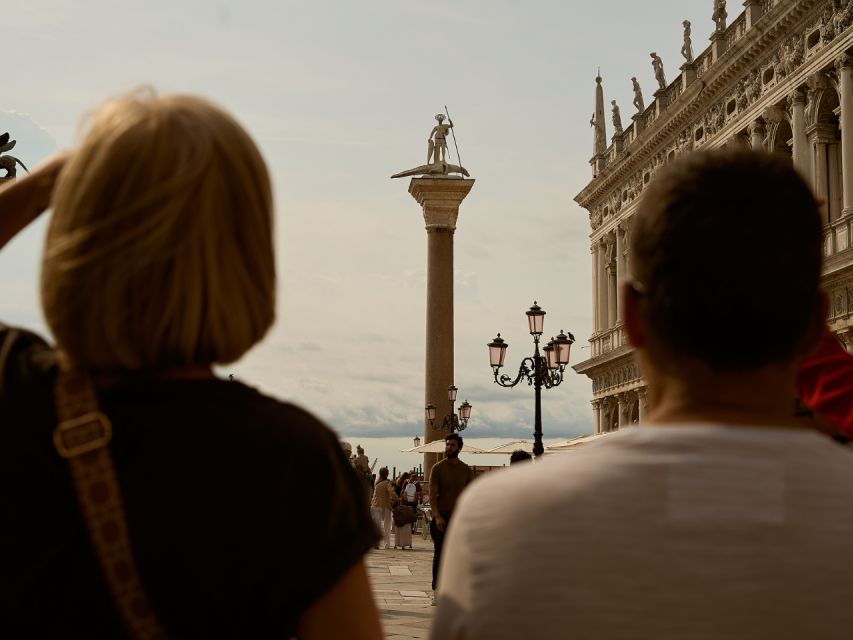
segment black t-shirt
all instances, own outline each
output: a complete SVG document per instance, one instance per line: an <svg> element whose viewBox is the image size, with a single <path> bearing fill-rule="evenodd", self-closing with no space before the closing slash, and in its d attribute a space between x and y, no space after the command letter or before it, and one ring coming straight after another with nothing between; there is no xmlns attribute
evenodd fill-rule
<svg viewBox="0 0 853 640"><path fill-rule="evenodd" d="M290 637L303 613L375 544L379 536L364 504L363 489L332 432L306 412L263 395L240 383L215 379L168 381L138 378L99 392L99 403L114 425L110 446L120 481L133 551L145 592L161 623L172 637ZM51 434L56 424L51 386L56 373L54 352L36 335L0 325L0 637L116 638L124 633L86 531L66 462L54 451Z"/></svg>

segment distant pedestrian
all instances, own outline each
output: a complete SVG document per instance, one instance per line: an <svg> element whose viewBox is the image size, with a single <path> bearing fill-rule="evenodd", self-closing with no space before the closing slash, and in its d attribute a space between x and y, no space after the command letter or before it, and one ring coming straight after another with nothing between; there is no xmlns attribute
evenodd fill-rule
<svg viewBox="0 0 853 640"><path fill-rule="evenodd" d="M853 608L839 604L839 594L853 593L853 509L853 452L792 416L798 364L820 342L827 313L827 297L821 289L823 230L818 204L789 158L778 153L690 152L661 170L646 188L633 219L629 251L632 277L623 284L621 298L625 331L648 385L649 408L644 425L610 434L606 440L503 474L491 474L463 495L448 538L442 569L441 603L431 629L431 638L478 640L575 638L780 639L815 638L841 640L853 639Z"/></svg>
<svg viewBox="0 0 853 640"><path fill-rule="evenodd" d="M362 480L363 485L366 495L367 502L370 503L373 491L373 474L370 467L369 459L366 455L363 447L359 444L356 448L356 456L353 461L353 466L359 476Z"/></svg>
<svg viewBox="0 0 853 640"><path fill-rule="evenodd" d="M390 539L390 535L392 523L392 510L398 499L393 490L392 483L388 480L389 472L388 467L382 467L379 471L379 476L374 487L371 503L371 508L374 520L382 533L384 540L384 548L387 549L391 548ZM375 548L379 548L378 543Z"/></svg>
<svg viewBox="0 0 853 640"><path fill-rule="evenodd" d="M414 513L416 524L417 520L418 506L420 502L422 489L421 484L415 475L410 475L402 485L400 497L401 499L401 504L411 509ZM413 531L415 526L413 522Z"/></svg>
<svg viewBox="0 0 853 640"><path fill-rule="evenodd" d="M510 464L511 466L520 462L524 462L533 460L531 454L526 451L522 449L518 449L513 452L510 457Z"/></svg>
<svg viewBox="0 0 853 640"><path fill-rule="evenodd" d="M432 599L435 604L442 550L447 528L459 497L463 491L473 480L473 470L458 458L463 446L463 438L456 433L452 433L445 437L445 458L437 463L432 469L429 482L430 503L433 517L430 523L430 530L434 545L432 588Z"/></svg>

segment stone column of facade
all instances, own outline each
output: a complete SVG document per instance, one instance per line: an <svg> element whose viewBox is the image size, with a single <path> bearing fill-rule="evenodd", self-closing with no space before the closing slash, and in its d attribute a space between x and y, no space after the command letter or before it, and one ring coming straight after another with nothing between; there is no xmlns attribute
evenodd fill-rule
<svg viewBox="0 0 853 640"><path fill-rule="evenodd" d="M615 230L616 240L615 283L615 293L616 319L619 323L623 321L623 311L618 289L618 282L625 278L624 251L624 244L623 229L621 225Z"/></svg>
<svg viewBox="0 0 853 640"><path fill-rule="evenodd" d="M843 206L842 215L846 216L853 214L853 57L843 54L838 61L840 88L840 116L841 134L842 186Z"/></svg>
<svg viewBox="0 0 853 640"><path fill-rule="evenodd" d="M593 418L594 434L598 434L601 433L601 400L593 400L591 404L593 408Z"/></svg>
<svg viewBox="0 0 853 640"><path fill-rule="evenodd" d="M408 191L422 207L428 239L427 263L426 344L425 380L425 403L430 402L438 406L443 406L448 386L454 383L453 265L453 237L457 222L459 206L474 185L474 179L444 178L412 178ZM434 429L424 420L424 443L443 438L446 434ZM428 478L432 468L443 454L424 454L424 475Z"/></svg>
<svg viewBox="0 0 853 640"><path fill-rule="evenodd" d="M751 124L749 130L751 148L756 151L764 150L764 140L766 132L764 121L757 120Z"/></svg>
<svg viewBox="0 0 853 640"><path fill-rule="evenodd" d="M599 294L598 289L599 278L598 273L599 258L598 255L598 243L593 243L591 248L592 264L592 299L593 321L593 333L597 332L600 328L600 322L598 302L598 298Z"/></svg>
<svg viewBox="0 0 853 640"><path fill-rule="evenodd" d="M607 312L607 328L615 327L617 314L616 291L616 266L615 245L616 241L612 233L607 237L606 266L606 280Z"/></svg>
<svg viewBox="0 0 853 640"><path fill-rule="evenodd" d="M625 418L624 420L625 408L625 393L620 393L616 395L617 407L617 428L621 430L624 426Z"/></svg>
<svg viewBox="0 0 853 640"><path fill-rule="evenodd" d="M604 330L608 328L607 287L606 258L606 246L604 238L599 241L598 254L599 258L598 265L598 296L599 318L599 330Z"/></svg>
<svg viewBox="0 0 853 640"><path fill-rule="evenodd" d="M638 417L639 423L643 423L645 419L647 407L646 406L646 388L642 387L637 389L638 403Z"/></svg>
<svg viewBox="0 0 853 640"><path fill-rule="evenodd" d="M828 146L834 134L834 128L830 125L823 125L817 124L807 130L810 151L813 150L813 186L815 194L822 202L820 209L823 223L829 225L828 186Z"/></svg>
<svg viewBox="0 0 853 640"><path fill-rule="evenodd" d="M814 185L812 173L811 153L806 132L805 105L805 94L799 89L793 92L790 97L791 105L791 122L793 138L793 146L792 153L794 166L807 181L810 185Z"/></svg>

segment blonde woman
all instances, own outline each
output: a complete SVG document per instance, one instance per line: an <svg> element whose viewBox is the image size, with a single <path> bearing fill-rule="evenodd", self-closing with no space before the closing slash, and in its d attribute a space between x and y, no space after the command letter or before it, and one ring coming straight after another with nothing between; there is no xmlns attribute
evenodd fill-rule
<svg viewBox="0 0 853 640"><path fill-rule="evenodd" d="M102 556L75 496L78 480L54 446L54 381L72 370L93 383L97 405L112 425L112 439L101 450L111 455L120 490L132 556L145 597L162 629L172 637L271 637L330 638L347 629L347 638L380 638L381 632L362 557L378 536L363 506L362 490L333 433L307 412L263 395L248 385L215 378L211 365L236 361L263 337L275 319L275 284L272 193L266 166L252 140L233 118L204 99L185 96L158 97L149 93L112 100L94 113L79 148L0 190L0 248L50 205L54 208L43 253L41 303L56 346L28 331L0 325L0 481L4 487L0 517L0 613L6 637L120 637L130 630Z"/></svg>
<svg viewBox="0 0 853 640"><path fill-rule="evenodd" d="M390 535L392 524L392 510L398 499L394 491L392 482L388 479L389 475L389 471L387 467L382 467L379 471L379 477L376 481L374 488L371 504L371 508L376 525L380 528L384 538L384 548L387 549L391 548L390 539ZM375 548L380 548L377 544Z"/></svg>

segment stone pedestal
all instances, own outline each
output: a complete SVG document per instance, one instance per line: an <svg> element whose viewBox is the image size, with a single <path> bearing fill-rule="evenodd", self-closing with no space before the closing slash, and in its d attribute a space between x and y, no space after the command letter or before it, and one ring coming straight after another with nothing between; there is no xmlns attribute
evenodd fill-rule
<svg viewBox="0 0 853 640"><path fill-rule="evenodd" d="M714 64L726 51L726 34L722 31L715 31L710 38L711 42L711 60Z"/></svg>
<svg viewBox="0 0 853 640"><path fill-rule="evenodd" d="M762 15L762 0L746 0L743 4L745 10L746 30L751 29L760 18Z"/></svg>
<svg viewBox="0 0 853 640"><path fill-rule="evenodd" d="M696 68L694 63L686 63L680 67L681 73L682 92L686 91L689 86L696 80Z"/></svg>
<svg viewBox="0 0 853 640"><path fill-rule="evenodd" d="M634 123L634 127L636 136L640 135L644 128L644 119L642 113L638 113L632 116L632 120Z"/></svg>
<svg viewBox="0 0 853 640"><path fill-rule="evenodd" d="M427 263L425 390L424 405L430 402L438 406L443 406L447 393L447 387L454 383L453 260L453 239L460 204L471 190L475 180L452 177L412 178L408 191L422 207L428 240ZM424 443L443 438L447 434L435 429L424 419ZM426 453L424 457L424 474L427 479L433 466L444 455Z"/></svg>
<svg viewBox="0 0 853 640"><path fill-rule="evenodd" d="M665 110L668 105L667 102L667 93L665 89L659 89L653 93L654 97L655 119L657 120Z"/></svg>
<svg viewBox="0 0 853 640"><path fill-rule="evenodd" d="M624 147L624 133L619 133L614 135L612 138L612 143L616 152L621 153Z"/></svg>

